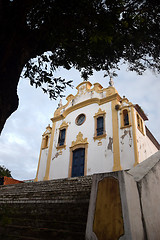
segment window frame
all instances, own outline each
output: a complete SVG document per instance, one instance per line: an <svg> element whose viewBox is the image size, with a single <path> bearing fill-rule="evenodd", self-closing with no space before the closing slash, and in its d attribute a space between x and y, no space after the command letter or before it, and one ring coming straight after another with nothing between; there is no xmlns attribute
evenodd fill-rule
<svg viewBox="0 0 160 240"><path fill-rule="evenodd" d="M104 138L106 138L107 134L106 136L106 128L105 124L106 126L105 122L106 112L101 110L101 109L100 107L97 113L95 113L94 118L94 126L95 124L94 133L94 137L93 137L95 142L95 140L100 140ZM103 117L103 134L99 135L97 135L97 119L101 117Z"/></svg>
<svg viewBox="0 0 160 240"><path fill-rule="evenodd" d="M136 114L136 120L137 128L144 136L144 130L143 121L139 114L137 112ZM138 119L139 121L139 126L138 123Z"/></svg>
<svg viewBox="0 0 160 240"><path fill-rule="evenodd" d="M122 108L120 113L121 123L121 130L123 128L127 128L132 126L131 121L131 115L130 117L131 110L127 107L123 108ZM126 110L128 114L128 124L126 125L125 126L124 113Z"/></svg>
<svg viewBox="0 0 160 240"><path fill-rule="evenodd" d="M44 149L48 148L49 144L49 135L47 134L43 136L42 141L42 149Z"/></svg>
<svg viewBox="0 0 160 240"><path fill-rule="evenodd" d="M60 129L59 134L58 142L58 146L63 146L65 142L66 134L66 128L62 128L64 129ZM63 137L63 138L62 139L62 137ZM63 143L63 144L62 145L62 143Z"/></svg>
<svg viewBox="0 0 160 240"><path fill-rule="evenodd" d="M59 132L58 139L57 147L56 148L57 150L65 148L66 150L66 138L67 132L68 124L64 121L59 128ZM60 142L59 138L60 140L60 135L63 130L65 130L65 135L63 143L65 144L61 145L60 146Z"/></svg>
<svg viewBox="0 0 160 240"><path fill-rule="evenodd" d="M75 123L77 126L81 126L83 123L84 125L84 123L86 120L86 115L83 113L79 114L76 118ZM78 121L81 116L84 116L84 119L82 123L80 124L78 124Z"/></svg>

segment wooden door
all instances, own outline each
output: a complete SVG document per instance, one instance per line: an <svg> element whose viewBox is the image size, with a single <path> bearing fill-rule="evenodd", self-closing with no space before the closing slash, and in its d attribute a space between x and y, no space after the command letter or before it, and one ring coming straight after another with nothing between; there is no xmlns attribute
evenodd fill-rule
<svg viewBox="0 0 160 240"><path fill-rule="evenodd" d="M75 177L80 176L84 176L84 172L85 156L85 148L80 148L73 151L72 171L72 175L70 176Z"/></svg>

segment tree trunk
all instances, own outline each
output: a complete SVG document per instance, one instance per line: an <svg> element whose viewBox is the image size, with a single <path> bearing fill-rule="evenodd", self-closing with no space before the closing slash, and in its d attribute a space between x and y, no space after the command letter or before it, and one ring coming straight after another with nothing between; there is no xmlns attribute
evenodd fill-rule
<svg viewBox="0 0 160 240"><path fill-rule="evenodd" d="M5 123L8 118L18 107L19 100L17 93L17 88L21 72L24 66L28 60L32 57L31 54L34 56L33 52L37 49L34 44L36 42L32 39L35 37L31 35L26 25L26 9L27 9L26 5L33 3L31 0L26 0L25 2L18 0L12 2L8 0L0 0L0 25L1 29L0 42L0 79L1 83L0 88L0 135Z"/></svg>
<svg viewBox="0 0 160 240"><path fill-rule="evenodd" d="M19 103L17 92L17 87L22 69L21 65L18 65L19 60L20 56L15 55L13 50L12 56L10 55L8 60L7 61L0 70L0 78L1 82L0 91L0 134L2 130L6 121L11 114L18 108L18 101Z"/></svg>

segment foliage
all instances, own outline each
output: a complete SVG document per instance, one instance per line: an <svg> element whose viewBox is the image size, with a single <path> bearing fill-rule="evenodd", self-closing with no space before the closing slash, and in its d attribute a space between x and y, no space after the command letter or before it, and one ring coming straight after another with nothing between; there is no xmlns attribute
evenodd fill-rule
<svg viewBox="0 0 160 240"><path fill-rule="evenodd" d="M34 82L36 87L42 87L43 91L48 92L51 98L55 98L59 93L65 89L66 85L71 84L71 81L66 82L60 78L54 78L54 72L60 65L67 69L74 67L80 71L82 78L86 79L93 73L93 69L98 70L104 70L106 75L111 74L116 75L115 69L119 69L119 65L123 60L123 63L128 63L128 70L135 71L140 75L148 68L160 73L159 54L159 45L160 33L159 29L160 15L160 7L158 1L145 0L141 1L137 0L124 1L120 0L82 0L62 1L45 0L41 1L34 1L26 16L28 27L31 31L37 31L41 37L47 44L48 50L52 51L52 55L44 53L38 57L36 66L31 59L26 65L25 77L29 77L32 86ZM42 83L48 83L50 88L44 88ZM57 83L62 83L62 86L57 85ZM50 71L47 70L50 64ZM55 89L56 95L52 90ZM44 36L41 35L45 32Z"/></svg>
<svg viewBox="0 0 160 240"><path fill-rule="evenodd" d="M11 175L11 171L6 168L7 167L1 166L0 167L0 177L6 176L9 177L13 177Z"/></svg>
<svg viewBox="0 0 160 240"><path fill-rule="evenodd" d="M31 85L39 87L52 98L55 98L64 91L66 86L71 84L71 80L62 79L54 76L55 71L60 67L67 69L75 68L80 71L83 79L87 80L94 70L98 71L103 70L105 75L116 75L116 70L120 68L121 63L127 63L129 70L142 74L148 68L158 73L160 72L160 5L158 0L64 0L0 0L0 27L1 31L0 38L0 78L2 83L0 90L0 133L7 118L17 109L18 105L17 86L22 70L25 65L24 76L29 78Z"/></svg>

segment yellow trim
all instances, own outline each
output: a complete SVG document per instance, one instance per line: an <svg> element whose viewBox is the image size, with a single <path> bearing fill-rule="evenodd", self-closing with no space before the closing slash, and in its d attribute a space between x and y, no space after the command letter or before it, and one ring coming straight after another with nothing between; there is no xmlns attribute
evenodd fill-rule
<svg viewBox="0 0 160 240"><path fill-rule="evenodd" d="M97 83L92 84L94 85L94 89L98 94L98 92L102 92L103 90L103 86L102 88L101 84Z"/></svg>
<svg viewBox="0 0 160 240"><path fill-rule="evenodd" d="M117 171L122 170L121 164L120 161L120 155L119 138L119 130L118 117L118 113L116 109L115 108L115 107L118 103L116 99L114 100L113 100L111 104L112 110L112 121L113 137L113 161L114 159L113 167L113 171Z"/></svg>
<svg viewBox="0 0 160 240"><path fill-rule="evenodd" d="M41 148L43 149L48 148L48 145L50 136L52 129L49 124L46 128L46 131L43 133L42 138L42 143Z"/></svg>
<svg viewBox="0 0 160 240"><path fill-rule="evenodd" d="M49 134L45 136L42 138L42 149L44 149L48 148L49 138Z"/></svg>
<svg viewBox="0 0 160 240"><path fill-rule="evenodd" d="M104 109L103 112L101 108L99 108L97 113L95 113L94 118L94 127L95 125L94 132L94 141L96 140L100 140L104 138L106 138L107 134L106 136L106 125L105 127L106 123L105 125L106 119L105 120L106 113ZM103 134L98 136L97 135L97 118L100 118L98 117L103 117Z"/></svg>
<svg viewBox="0 0 160 240"><path fill-rule="evenodd" d="M45 176L43 180L49 180L49 175L50 167L52 152L53 146L53 142L55 130L55 125L57 124L53 123L52 128L52 130L51 135L49 148L47 160L46 169Z"/></svg>
<svg viewBox="0 0 160 240"><path fill-rule="evenodd" d="M140 132L144 135L144 132L143 121L139 114L137 113L136 113L137 127ZM138 124L138 117L139 119L139 127Z"/></svg>
<svg viewBox="0 0 160 240"><path fill-rule="evenodd" d="M71 148L72 148L77 145L82 144L88 144L87 139L88 138L83 139L83 135L80 131L76 137L76 141L72 141L72 143Z"/></svg>
<svg viewBox="0 0 160 240"><path fill-rule="evenodd" d="M126 106L122 108L120 112L121 120L121 129L129 127L131 127L131 122L130 109L129 110L128 106ZM123 111L126 110L127 110L128 114L128 117L129 125L124 125Z"/></svg>
<svg viewBox="0 0 160 240"><path fill-rule="evenodd" d="M57 112L52 119L51 118L52 122L55 122L63 119L70 113L83 107L90 105L94 103L98 103L96 104L101 105L111 101L115 99L117 99L119 102L121 98L118 93L114 93L116 94L113 94L109 96L105 97L101 99L97 98L92 98L79 103L72 106L67 109L62 113L64 114L59 115L60 113L60 111L58 115ZM68 105L67 103L63 108L67 107Z"/></svg>
<svg viewBox="0 0 160 240"><path fill-rule="evenodd" d="M135 117L134 108L132 105L131 109L132 121L132 131L133 137L134 149L134 153L135 161L134 166L136 166L139 162L138 152L137 139L136 128Z"/></svg>
<svg viewBox="0 0 160 240"><path fill-rule="evenodd" d="M60 131L64 129L66 129L65 136L65 138L64 145L59 146L59 143L58 143L56 148L57 150L62 149L66 149L66 137L68 125L68 123L67 123L64 121L63 121L59 128L59 134L60 136ZM59 138L58 137L58 139L59 139Z"/></svg>
<svg viewBox="0 0 160 240"><path fill-rule="evenodd" d="M81 82L76 88L78 91L79 94L79 90L82 85L87 85L83 87L87 88L85 89L88 90L91 88L92 84L88 81L83 81L85 82Z"/></svg>
<svg viewBox="0 0 160 240"><path fill-rule="evenodd" d="M63 145L59 146L56 147L57 150L63 149L66 149L66 144Z"/></svg>
<svg viewBox="0 0 160 240"><path fill-rule="evenodd" d="M83 138L83 135L80 131L76 137L76 141L72 141L72 144L70 148L70 159L69 168L68 177L70 178L72 173L72 169L73 155L73 151L79 148L85 148L85 157L84 172L84 176L88 175L87 174L87 164L88 148L88 143L87 138Z"/></svg>
<svg viewBox="0 0 160 240"><path fill-rule="evenodd" d="M46 128L46 130L43 134L42 136L45 136L51 134L52 129L49 124Z"/></svg>
<svg viewBox="0 0 160 240"><path fill-rule="evenodd" d="M106 114L105 110L103 111L102 112L101 108L99 108L97 113L95 113L94 117L96 118L100 116L104 116Z"/></svg>
<svg viewBox="0 0 160 240"><path fill-rule="evenodd" d="M61 130L68 127L68 123L67 123L64 121L63 121L59 128L59 130Z"/></svg>
<svg viewBox="0 0 160 240"><path fill-rule="evenodd" d="M105 133L102 135L92 137L94 138L94 142L96 140L102 140L100 139L106 138L107 134Z"/></svg>
<svg viewBox="0 0 160 240"><path fill-rule="evenodd" d="M74 96L71 94L66 98L67 102L64 106L62 106L56 110L54 114L54 118L53 117L54 122L56 119L54 119L56 117L59 117L64 114L63 113L69 104L73 100L78 96L87 93L85 92L91 93L95 91L95 92L100 93L105 93L105 97L102 99L93 98L96 99L96 103L98 100L98 102L100 101L99 105L104 104L106 101L106 97L108 98L107 102L112 100L112 95L118 94L117 95L120 101L121 99L121 98L118 93L116 89L113 87L103 88L99 83L95 83L93 88L91 88L92 84L88 81L86 81L81 83L76 87L77 91L77 94ZM61 118L59 119L64 119L62 118ZM94 103L93 101L92 103ZM77 107L77 104L76 105Z"/></svg>
<svg viewBox="0 0 160 240"><path fill-rule="evenodd" d="M34 179L35 182L38 181L38 176L40 164L41 157L42 151L43 149L48 148L48 145L50 136L52 129L49 124L46 128L46 130L43 134L42 136L42 140L41 145L39 158L37 171L35 181ZM43 142L46 141L46 136L48 138L47 143L47 144Z"/></svg>
<svg viewBox="0 0 160 240"><path fill-rule="evenodd" d="M42 146L43 142L41 142L41 146L39 158L37 170L36 177L34 180L34 182L37 182L38 180L38 176L40 164L41 157L42 151Z"/></svg>

